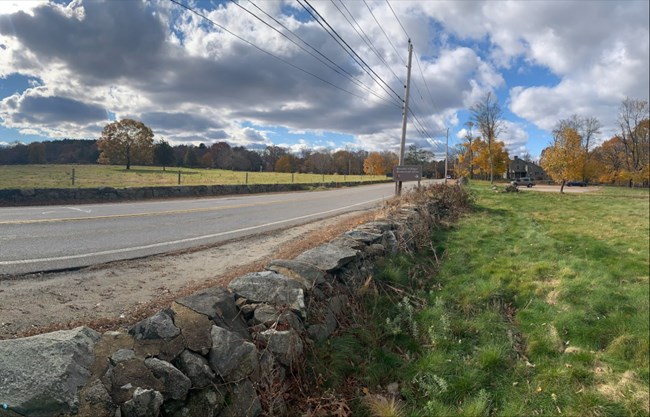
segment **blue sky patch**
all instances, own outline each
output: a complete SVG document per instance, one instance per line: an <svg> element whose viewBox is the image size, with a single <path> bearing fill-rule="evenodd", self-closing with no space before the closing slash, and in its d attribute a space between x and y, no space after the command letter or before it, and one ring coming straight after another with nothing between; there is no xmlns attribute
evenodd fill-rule
<svg viewBox="0 0 650 417"><path fill-rule="evenodd" d="M42 84L42 80L36 77L25 76L20 74L12 74L5 78L0 78L0 99L10 96L17 93L21 93L28 89Z"/></svg>

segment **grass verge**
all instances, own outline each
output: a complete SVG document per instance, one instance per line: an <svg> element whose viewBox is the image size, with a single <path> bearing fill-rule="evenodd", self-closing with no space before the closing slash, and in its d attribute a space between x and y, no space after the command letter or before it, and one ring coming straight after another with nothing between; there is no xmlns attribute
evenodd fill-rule
<svg viewBox="0 0 650 417"><path fill-rule="evenodd" d="M513 194L495 193L484 183L472 186L476 201L473 212L451 226L434 229L432 244L413 255L400 255L385 262L373 277L374 289L362 297L360 311L351 326L338 337L315 349L314 374L322 390L345 398L353 416L647 416L649 399L649 199L648 190L604 189L595 193L568 195L529 192ZM396 407L372 408L373 403L385 404L396 401Z"/></svg>

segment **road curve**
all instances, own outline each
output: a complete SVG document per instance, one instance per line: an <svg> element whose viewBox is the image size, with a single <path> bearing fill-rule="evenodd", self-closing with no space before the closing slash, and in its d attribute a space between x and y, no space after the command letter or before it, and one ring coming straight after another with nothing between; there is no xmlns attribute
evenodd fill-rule
<svg viewBox="0 0 650 417"><path fill-rule="evenodd" d="M221 242L227 240L308 222L351 211L375 207L393 196L394 184L373 185L314 192L305 192L146 202L59 206L0 208L0 276L15 275L88 266L112 261L136 258Z"/></svg>

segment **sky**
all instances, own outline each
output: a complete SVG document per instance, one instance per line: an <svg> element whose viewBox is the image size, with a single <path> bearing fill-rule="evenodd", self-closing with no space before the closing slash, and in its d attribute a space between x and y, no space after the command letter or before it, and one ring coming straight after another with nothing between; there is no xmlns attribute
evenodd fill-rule
<svg viewBox="0 0 650 417"><path fill-rule="evenodd" d="M273 144L297 151L304 149L398 151L402 130L402 103L405 97L409 38L413 46L406 142L444 156L447 128L450 148L463 141L471 107L489 92L495 94L503 110L504 131L499 135L513 157L527 152L536 158L549 143L554 124L573 115L598 118L603 127L596 140L604 141L616 134L618 108L625 97L649 100L649 2L645 0L510 1L302 0L203 1L175 0L188 8L169 0L64 0L52 1L0 0L0 145L66 138L97 139L106 123L125 118L140 120L152 128L156 138L175 144L227 142L257 150Z"/></svg>

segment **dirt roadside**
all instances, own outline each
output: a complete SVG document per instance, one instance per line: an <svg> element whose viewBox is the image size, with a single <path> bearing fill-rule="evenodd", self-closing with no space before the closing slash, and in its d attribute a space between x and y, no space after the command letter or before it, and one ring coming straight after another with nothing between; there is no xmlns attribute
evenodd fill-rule
<svg viewBox="0 0 650 417"><path fill-rule="evenodd" d="M551 192L560 193L560 185L537 185L530 188L520 186L519 189L521 191L530 191L547 192ZM599 191L600 187L596 186L584 187L572 187L564 186L564 193L573 193L577 194L584 193Z"/></svg>
<svg viewBox="0 0 650 417"><path fill-rule="evenodd" d="M341 233L376 217L377 210L354 212L294 227L184 252L154 256L136 260L118 262L71 271L20 276L0 279L0 340L87 325L99 331L114 329L123 329L168 305L176 298L210 286L227 284L230 280L244 273L261 270L270 260L280 258L290 259L307 249L328 241Z"/></svg>

